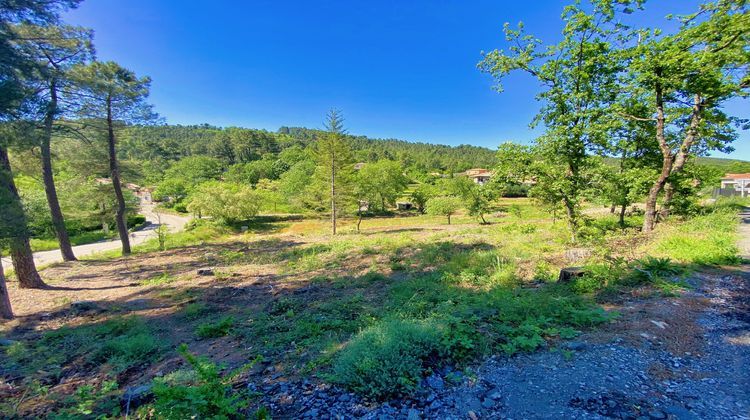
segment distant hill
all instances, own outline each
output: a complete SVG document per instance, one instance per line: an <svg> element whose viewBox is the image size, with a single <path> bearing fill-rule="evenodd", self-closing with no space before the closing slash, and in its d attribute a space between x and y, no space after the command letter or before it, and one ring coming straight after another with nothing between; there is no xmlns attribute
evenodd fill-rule
<svg viewBox="0 0 750 420"><path fill-rule="evenodd" d="M157 159L173 161L186 156L205 155L222 158L228 153L236 156L241 162L243 155L257 159L267 155L276 155L289 148L308 146L321 134L321 130L298 127L281 127L277 132L234 127L221 128L208 125L164 125L160 126L133 126L121 142L120 153L125 158L146 161ZM406 168L411 168L425 172L436 171L444 173L460 172L470 168L479 167L492 168L495 164L495 151L488 148L468 145L451 146L407 141L396 139L375 139L360 135L348 135L356 160L362 162L372 162L383 159L390 159L402 162Z"/></svg>
<svg viewBox="0 0 750 420"><path fill-rule="evenodd" d="M737 159L709 157L698 157L696 162L700 165L712 167L717 169L725 173L746 173L750 172L750 162Z"/></svg>

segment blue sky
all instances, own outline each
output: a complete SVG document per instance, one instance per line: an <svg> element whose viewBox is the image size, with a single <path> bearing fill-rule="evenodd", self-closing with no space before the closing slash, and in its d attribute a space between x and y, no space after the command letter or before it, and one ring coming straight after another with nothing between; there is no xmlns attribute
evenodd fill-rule
<svg viewBox="0 0 750 420"><path fill-rule="evenodd" d="M98 59L112 60L153 79L151 100L169 123L251 127L275 131L281 125L321 128L324 114L331 106L343 110L349 132L368 136L457 145L463 143L495 148L504 141L528 142L538 134L527 127L540 105L533 99L538 87L530 78L516 74L505 81L505 93L491 91L492 79L475 69L482 52L503 46L502 23L524 21L529 32L551 42L559 38L561 10L570 1L462 1L458 0L390 1L304 1L88 0L65 17L68 22L94 28ZM654 23L669 12L689 12L694 1L652 1L649 12L638 19ZM750 159L750 133L744 132L731 157ZM750 114L747 102L734 101L730 111Z"/></svg>

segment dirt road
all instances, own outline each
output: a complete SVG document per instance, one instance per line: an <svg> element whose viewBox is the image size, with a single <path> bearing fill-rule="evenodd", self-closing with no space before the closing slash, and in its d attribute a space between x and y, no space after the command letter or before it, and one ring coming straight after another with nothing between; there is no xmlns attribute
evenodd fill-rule
<svg viewBox="0 0 750 420"><path fill-rule="evenodd" d="M159 224L159 217L154 211L154 204L143 202L140 209L140 213L144 215L149 223L143 228L130 234L130 238L131 245L137 245L143 243L152 238L156 237L156 229ZM73 247L74 254L79 258L85 256L120 248L122 243L117 239L76 246ZM180 231L190 219L187 217L164 213L160 213L160 217L161 223L167 226L170 232ZM59 250L48 250L34 253L34 259L37 267L63 261ZM12 268L10 257L3 256L2 261L3 268L7 270Z"/></svg>

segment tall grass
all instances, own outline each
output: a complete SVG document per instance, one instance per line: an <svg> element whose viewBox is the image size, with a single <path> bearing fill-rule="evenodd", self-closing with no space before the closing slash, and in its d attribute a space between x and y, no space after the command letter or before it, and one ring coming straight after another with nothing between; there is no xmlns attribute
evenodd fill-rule
<svg viewBox="0 0 750 420"><path fill-rule="evenodd" d="M654 241L645 247L646 253L652 256L669 258L682 263L703 265L734 264L741 262L737 246L738 236L737 228L739 220L738 211L747 202L744 200L729 199L717 201L714 205L708 206L699 214L682 223L661 225Z"/></svg>

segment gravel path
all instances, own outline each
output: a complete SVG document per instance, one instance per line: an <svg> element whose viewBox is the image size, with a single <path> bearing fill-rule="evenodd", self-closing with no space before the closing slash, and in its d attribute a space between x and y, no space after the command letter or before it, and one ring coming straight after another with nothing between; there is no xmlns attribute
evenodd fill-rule
<svg viewBox="0 0 750 420"><path fill-rule="evenodd" d="M168 227L170 232L180 231L190 219L187 217L164 213L159 216L154 212L154 204L150 203L142 203L140 209L140 213L144 215L149 223L144 228L131 233L131 247L143 243L152 238L156 237L156 230L159 220ZM120 239L97 242L89 244L74 246L73 251L77 258L102 252L120 248L121 244ZM59 250L51 250L33 253L35 264L39 267L46 265L63 261ZM12 269L11 259L7 256L3 256L2 261L3 269L6 270Z"/></svg>

